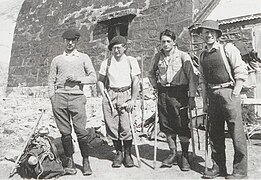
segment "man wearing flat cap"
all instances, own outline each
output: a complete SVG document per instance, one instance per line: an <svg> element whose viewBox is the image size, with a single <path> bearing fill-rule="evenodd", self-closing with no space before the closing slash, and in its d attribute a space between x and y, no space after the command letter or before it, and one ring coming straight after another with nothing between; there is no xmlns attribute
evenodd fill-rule
<svg viewBox="0 0 261 180"><path fill-rule="evenodd" d="M133 135L131 131L130 120L128 114L132 112L134 108L136 98L137 98L139 90L139 81L140 69L137 61L134 57L128 56L125 54L127 42L126 38L122 36L115 36L110 42L108 48L111 52L112 56L102 62L100 68L98 82L98 86L103 97L103 111L105 120L106 130L108 136L113 142L114 147L116 151L115 157L113 160L112 167L116 168L121 167L122 163L123 163L125 167L133 167L134 165L133 160L131 156L131 152L132 142Z"/></svg>
<svg viewBox="0 0 261 180"><path fill-rule="evenodd" d="M219 28L217 21L209 20L205 20L198 29L198 32L206 45L200 56L200 83L202 88L203 106L203 111L208 112L209 120L209 133L212 152L211 159L212 157L213 164L212 168L204 173L203 178L211 179L220 176L226 177L228 179L241 179L247 177L247 146L246 139L243 127L242 114L241 116L240 93L243 83L246 79L248 74L245 63L242 61L239 50L233 45L229 43L222 45L217 39L222 35L222 31ZM233 171L231 175L227 175L225 145L225 136L224 131L225 121L228 127L228 131L233 141L234 151Z"/></svg>
<svg viewBox="0 0 261 180"><path fill-rule="evenodd" d="M69 174L75 174L77 173L74 162L73 157L74 150L71 133L72 133L72 124L77 137L77 139L83 160L83 175L91 175L92 171L89 163L88 154L89 145L88 144L88 133L85 128L87 119L85 106L86 102L86 98L83 92L83 86L87 84L95 84L97 80L96 73L92 64L92 62L88 55L77 51L76 47L79 40L80 34L76 29L70 29L65 31L62 35L64 42L65 49L63 54L56 56L52 61L50 68L48 81L49 91L49 96L51 100L54 117L58 128L61 134L61 139L65 154L68 160L67 166L65 170Z"/></svg>

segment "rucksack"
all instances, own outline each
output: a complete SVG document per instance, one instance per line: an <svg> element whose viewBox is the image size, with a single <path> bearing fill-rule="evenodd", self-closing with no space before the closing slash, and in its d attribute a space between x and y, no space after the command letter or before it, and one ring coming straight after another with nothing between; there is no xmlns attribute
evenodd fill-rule
<svg viewBox="0 0 261 180"><path fill-rule="evenodd" d="M65 172L58 154L57 150L55 146L52 142L50 138L46 135L35 133L32 137L25 149L19 161L19 166L17 169L18 174L23 178L24 178L47 179L61 176L65 174Z"/></svg>

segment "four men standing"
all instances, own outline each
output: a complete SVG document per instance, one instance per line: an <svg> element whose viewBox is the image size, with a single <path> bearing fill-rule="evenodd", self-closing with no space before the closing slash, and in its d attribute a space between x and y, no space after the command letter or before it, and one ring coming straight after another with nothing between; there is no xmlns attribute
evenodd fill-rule
<svg viewBox="0 0 261 180"><path fill-rule="evenodd" d="M233 174L226 178L243 178L247 176L247 146L243 128L239 95L244 81L247 76L247 72L238 50L232 44L222 45L217 41L222 33L216 21L207 20L202 23L198 31L207 46L200 56L200 80L202 87L204 112L208 112L210 124L210 137L212 152L213 168L204 174L204 178L213 178L227 175L225 152L224 122L226 122L233 141L235 152L233 167ZM162 166L170 167L177 164L177 150L176 137L179 136L182 150L181 170L186 171L191 170L188 158L188 151L191 134L189 126L188 109L195 109L195 99L198 83L197 72L189 55L177 48L175 33L167 29L160 33L161 50L154 56L151 68L148 75L151 84L158 93L158 105L160 130L166 134L171 155L162 162ZM73 159L72 125L75 131L83 160L83 174L88 175L92 174L88 158L88 134L85 128L86 122L86 112L85 107L86 99L83 93L83 85L96 83L96 74L89 56L75 50L80 35L78 31L69 29L62 34L65 44L65 50L63 54L54 58L52 62L48 81L50 98L56 123L60 131L64 152L68 159L67 172L74 175L76 171ZM102 62L99 72L98 84L103 100L102 105L107 133L108 137L112 139L116 154L112 164L115 169L123 164L127 167L134 167L131 150L133 135L130 124L130 120L139 91L139 81L140 69L136 59L125 54L127 47L127 39L122 36L116 36L110 42L108 47L111 52L112 56Z"/></svg>

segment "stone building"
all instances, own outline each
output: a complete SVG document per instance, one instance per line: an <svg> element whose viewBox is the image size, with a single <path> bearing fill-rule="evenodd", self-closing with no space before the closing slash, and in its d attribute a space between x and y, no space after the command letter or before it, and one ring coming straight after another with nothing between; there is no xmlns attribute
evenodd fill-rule
<svg viewBox="0 0 261 180"><path fill-rule="evenodd" d="M16 87L31 87L30 94L34 95L34 88L43 92L46 86L50 63L55 56L62 53L64 48L61 36L62 32L68 28L75 28L79 30L82 36L78 47L79 51L85 52L90 56L97 72L102 61L107 58L109 52L107 48L109 41L112 37L118 34L128 37L129 48L127 53L135 57L141 57L145 77L150 64L150 60L158 49L159 45L159 33L163 30L167 28L174 30L178 37L178 44L182 50L190 51L190 36L187 28L192 24L194 20L204 19L204 13L209 12L218 4L219 0L94 0L25 0L22 5L20 12L17 19L12 47L7 88L8 93L12 92Z"/></svg>

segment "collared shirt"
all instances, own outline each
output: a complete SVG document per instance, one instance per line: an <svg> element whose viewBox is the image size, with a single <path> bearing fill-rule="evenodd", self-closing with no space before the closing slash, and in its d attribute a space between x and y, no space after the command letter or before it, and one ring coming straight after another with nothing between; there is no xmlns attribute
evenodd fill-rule
<svg viewBox="0 0 261 180"><path fill-rule="evenodd" d="M75 50L69 54L65 52L61 55L55 57L52 62L50 68L49 76L48 78L49 96L52 97L56 91L56 93L66 93L83 94L83 85L86 84L92 84L96 83L97 79L95 70L91 61L91 60L87 54L81 53L76 50ZM78 81L68 81L67 78L70 74L77 78Z"/></svg>
<svg viewBox="0 0 261 180"><path fill-rule="evenodd" d="M241 79L245 81L247 79L248 75L248 73L246 65L242 59L240 53L240 52L233 44L229 43L225 45L225 51L223 46L219 42L215 42L212 47L211 49L207 49L207 46L205 49L201 54L199 64L200 78L199 82L202 83L207 83L205 78L204 76L203 69L201 63L203 59L204 53L208 53L212 51L214 49L219 49L221 53L222 58L224 62L226 70L228 73L230 77L231 81L235 82L236 79Z"/></svg>
<svg viewBox="0 0 261 180"><path fill-rule="evenodd" d="M193 66L191 58L188 54L180 50L176 47L170 51L170 52L169 56L166 56L163 51L160 52L155 55L152 61L152 66L149 71L148 73L148 77L153 87L156 88L158 83L159 85L165 86L188 85L189 87L189 96L191 97L195 97L195 96L197 89L198 82L197 71L195 67Z"/></svg>
<svg viewBox="0 0 261 180"><path fill-rule="evenodd" d="M110 87L116 88L127 87L125 86L130 86L132 82L132 77L140 74L141 73L137 59L133 57L129 56L127 56L124 54L121 58L120 62L119 60L118 62L114 57L113 55L111 58L111 63L109 67L108 74L109 81ZM108 59L107 59L101 63L100 69L99 73L104 76L106 76L106 71Z"/></svg>

